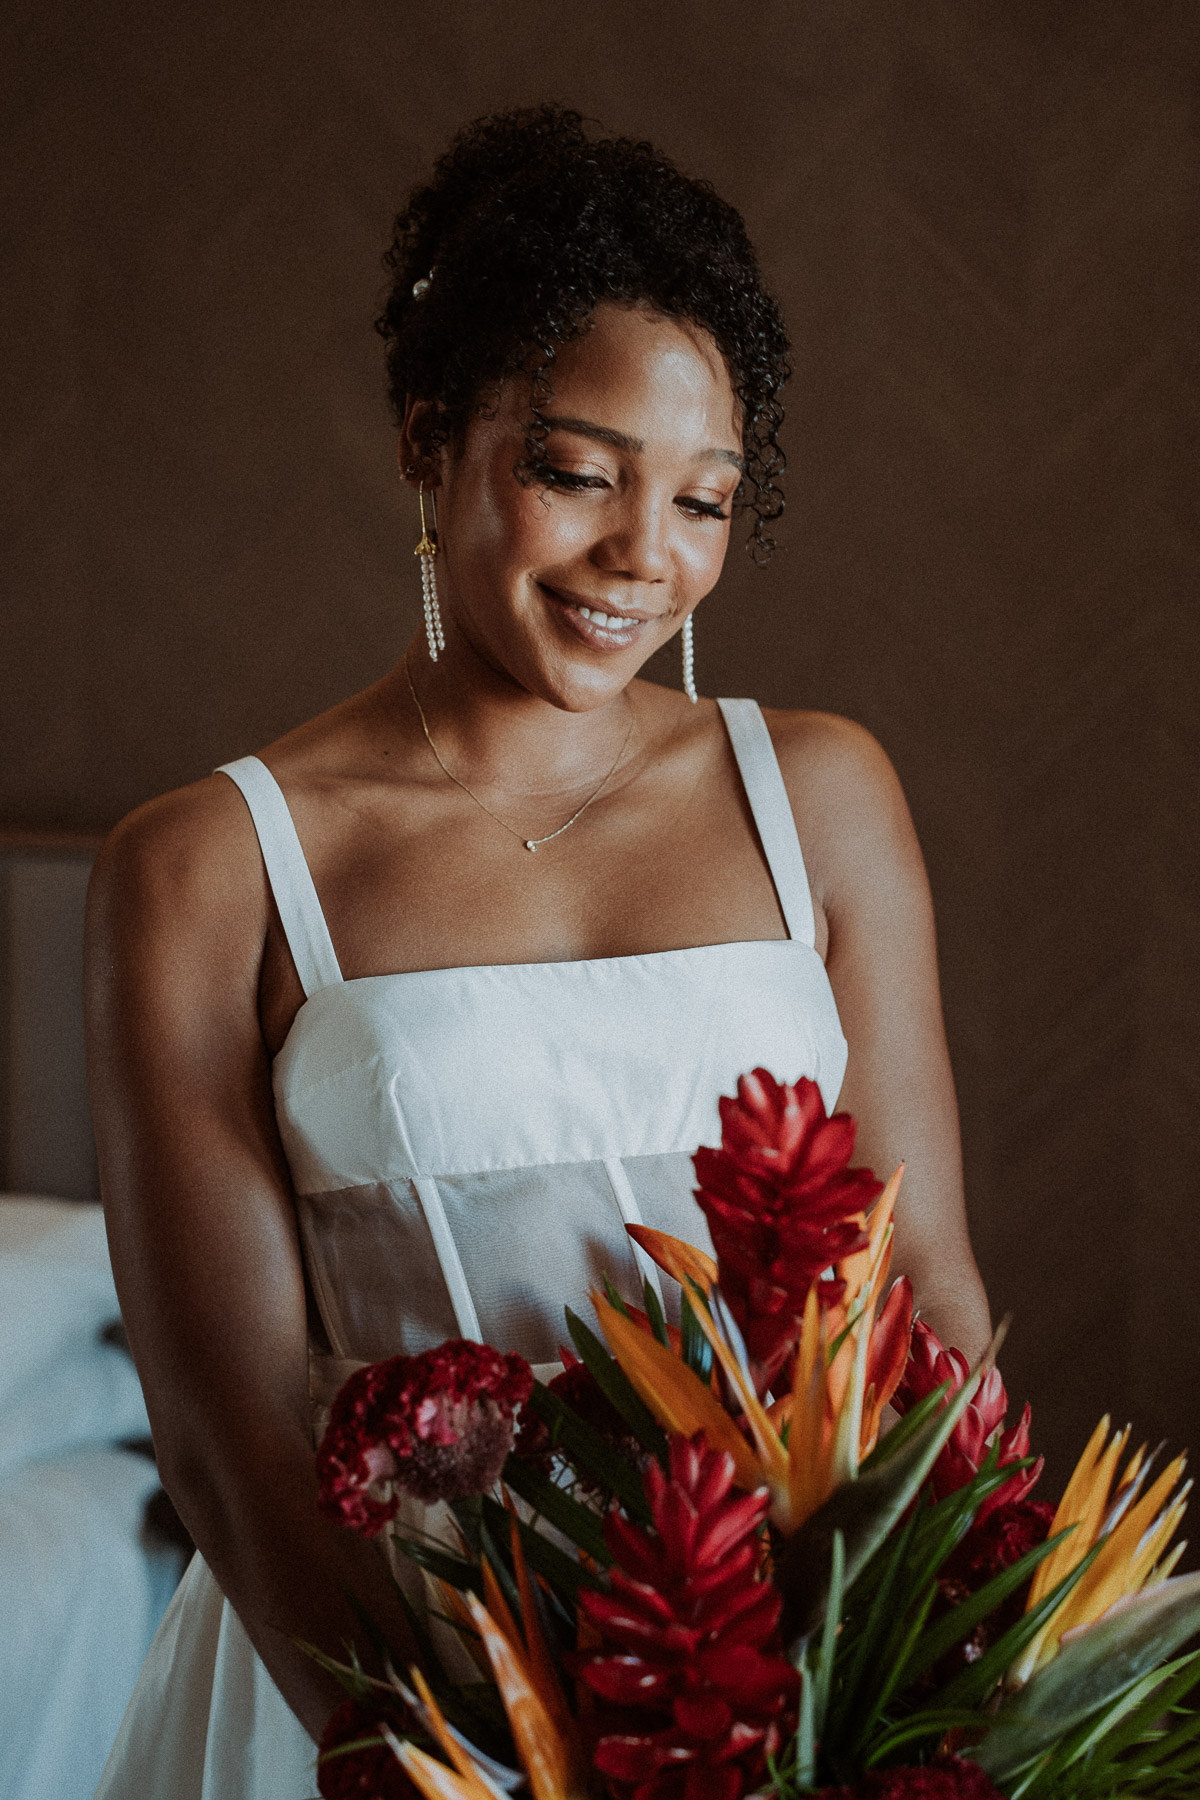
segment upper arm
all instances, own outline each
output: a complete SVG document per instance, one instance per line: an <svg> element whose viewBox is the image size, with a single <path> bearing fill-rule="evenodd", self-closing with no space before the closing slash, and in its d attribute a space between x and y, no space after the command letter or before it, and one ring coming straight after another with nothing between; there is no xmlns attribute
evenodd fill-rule
<svg viewBox="0 0 1200 1800"><path fill-rule="evenodd" d="M839 1104L859 1121L855 1159L886 1177L901 1160L907 1167L896 1219L896 1267L912 1276L918 1303L941 1320L964 1350L981 1350L988 1334L986 1305L971 1251L964 1204L957 1106L942 1017L932 899L921 853L902 789L888 758L870 734L845 720L801 714L792 732L781 731L780 758L800 829L812 887L828 922L827 970L848 1045L848 1064Z"/></svg>
<svg viewBox="0 0 1200 1800"><path fill-rule="evenodd" d="M250 1467L306 1426L305 1309L303 1277L287 1172L273 1116L269 1061L258 1022L258 983L269 904L250 820L232 784L215 779L145 807L118 828L99 855L89 892L85 977L90 1082L113 1266L160 1456L185 1487L199 1468L207 1481Z"/></svg>

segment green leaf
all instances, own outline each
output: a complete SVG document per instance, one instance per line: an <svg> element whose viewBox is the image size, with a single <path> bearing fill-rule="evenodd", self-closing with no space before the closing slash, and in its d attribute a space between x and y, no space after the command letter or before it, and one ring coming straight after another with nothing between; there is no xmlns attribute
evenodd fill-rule
<svg viewBox="0 0 1200 1800"><path fill-rule="evenodd" d="M1065 1737L1023 1784L1027 1794L1054 1794L1056 1784L1070 1772L1072 1791L1098 1790L1106 1794L1123 1775L1119 1759L1124 1751L1142 1743L1158 1743L1164 1734L1154 1731L1155 1723L1194 1685L1199 1659L1195 1654L1179 1658L1149 1673L1113 1703ZM1138 1760L1143 1764L1156 1759L1143 1751Z"/></svg>
<svg viewBox="0 0 1200 1800"><path fill-rule="evenodd" d="M844 1482L789 1540L776 1566L776 1583L785 1601L782 1627L785 1642L791 1644L813 1630L823 1619L827 1597L833 1533L841 1530L846 1547L846 1586L848 1590L912 1501L976 1391L985 1368L991 1366L994 1345L943 1409L927 1417L892 1456L852 1481Z"/></svg>
<svg viewBox="0 0 1200 1800"><path fill-rule="evenodd" d="M1013 1592L1032 1576L1034 1569L1077 1527L1073 1526L1036 1546L1014 1564L996 1576L932 1626L915 1645L902 1671L900 1684L905 1685L916 1680L966 1637Z"/></svg>
<svg viewBox="0 0 1200 1800"><path fill-rule="evenodd" d="M597 1479L620 1500L627 1513L639 1522L647 1522L652 1518L641 1477L630 1463L571 1407L547 1387L536 1382L526 1406L549 1428L555 1448L562 1450L571 1464L578 1466Z"/></svg>
<svg viewBox="0 0 1200 1800"><path fill-rule="evenodd" d="M879 1438L875 1447L859 1467L861 1475L881 1466L891 1458L938 1409L951 1388L950 1382L946 1381L908 1410L887 1433Z"/></svg>
<svg viewBox="0 0 1200 1800"><path fill-rule="evenodd" d="M573 1498L540 1470L511 1455L503 1467L503 1481L581 1550L605 1567L611 1563L612 1557L604 1539L601 1519L590 1509Z"/></svg>
<svg viewBox="0 0 1200 1800"><path fill-rule="evenodd" d="M1019 1771L1072 1728L1124 1692L1200 1630L1200 1572L1167 1581L1129 1597L1061 1646L1056 1656L999 1710L986 1739L969 1754L997 1781Z"/></svg>
<svg viewBox="0 0 1200 1800"><path fill-rule="evenodd" d="M1094 1545L1091 1549L1032 1610L1028 1612L1015 1624L976 1662L970 1665L951 1681L938 1697L939 1703L949 1705L981 1705L1008 1669L1091 1566L1100 1552L1101 1545Z"/></svg>
<svg viewBox="0 0 1200 1800"><path fill-rule="evenodd" d="M614 1287L608 1275L604 1272L602 1279L605 1295L610 1305L626 1319L630 1317L628 1305L624 1299Z"/></svg>
<svg viewBox="0 0 1200 1800"><path fill-rule="evenodd" d="M684 1362L706 1385L710 1381L714 1355L711 1344L699 1325L696 1315L686 1291L681 1293L681 1321L682 1355Z"/></svg>
<svg viewBox="0 0 1200 1800"><path fill-rule="evenodd" d="M545 1579L555 1600L572 1624L574 1620L570 1609L576 1602L581 1588L586 1587L603 1590L607 1585L604 1579L586 1568L527 1521L518 1519L517 1524L528 1566ZM489 1498L487 1502L490 1528L494 1537L500 1537L501 1518L510 1521L514 1517Z"/></svg>
<svg viewBox="0 0 1200 1800"><path fill-rule="evenodd" d="M828 1707L844 1596L845 1546L841 1532L834 1530L828 1602L823 1628L813 1696L814 1727L818 1738L823 1734Z"/></svg>
<svg viewBox="0 0 1200 1800"><path fill-rule="evenodd" d="M655 1338L661 1344L669 1348L670 1342L661 1302L657 1291L648 1276L643 1278L643 1292L645 1309Z"/></svg>
<svg viewBox="0 0 1200 1800"><path fill-rule="evenodd" d="M665 1462L667 1451L666 1436L615 1360L597 1337L570 1308L565 1308L565 1317L576 1352L643 1448Z"/></svg>
<svg viewBox="0 0 1200 1800"><path fill-rule="evenodd" d="M407 1557L421 1568L460 1591L470 1591L482 1597L482 1577L478 1566L420 1539L392 1533L392 1541L399 1546Z"/></svg>

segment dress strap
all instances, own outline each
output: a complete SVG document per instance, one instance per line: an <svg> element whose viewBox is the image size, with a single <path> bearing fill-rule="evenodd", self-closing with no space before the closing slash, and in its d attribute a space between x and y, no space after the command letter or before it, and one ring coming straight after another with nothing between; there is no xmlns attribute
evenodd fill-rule
<svg viewBox="0 0 1200 1800"><path fill-rule="evenodd" d="M250 812L259 841L267 876L295 967L306 997L325 987L342 983L343 977L299 838L283 793L265 764L253 755L220 767L216 772L226 774L240 790Z"/></svg>
<svg viewBox="0 0 1200 1800"><path fill-rule="evenodd" d="M764 853L791 938L814 948L815 924L811 895L793 813L766 723L758 703L751 699L719 699L717 703L722 713Z"/></svg>

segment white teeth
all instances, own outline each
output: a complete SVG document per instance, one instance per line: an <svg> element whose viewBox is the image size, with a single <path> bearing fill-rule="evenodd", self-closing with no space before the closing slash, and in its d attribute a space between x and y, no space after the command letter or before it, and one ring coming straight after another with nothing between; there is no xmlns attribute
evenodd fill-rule
<svg viewBox="0 0 1200 1800"><path fill-rule="evenodd" d="M602 629L618 631L630 628L638 622L634 619L608 615L598 610L581 605L578 610L582 616Z"/></svg>

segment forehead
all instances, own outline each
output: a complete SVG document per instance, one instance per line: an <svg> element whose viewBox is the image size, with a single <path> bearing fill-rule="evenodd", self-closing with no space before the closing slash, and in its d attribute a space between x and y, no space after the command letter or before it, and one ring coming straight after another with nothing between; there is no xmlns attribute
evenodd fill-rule
<svg viewBox="0 0 1200 1800"><path fill-rule="evenodd" d="M739 410L726 364L711 335L689 322L667 318L642 307L621 307L606 303L598 307L587 330L561 348L549 373L553 394L547 412L581 417L642 441L648 450L670 446L675 451L724 449L735 453L741 450ZM517 391L523 384L514 384L511 403L527 416L528 394Z"/></svg>

